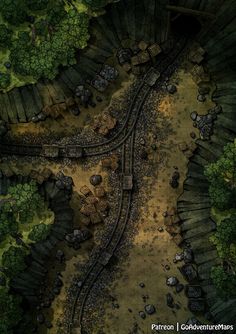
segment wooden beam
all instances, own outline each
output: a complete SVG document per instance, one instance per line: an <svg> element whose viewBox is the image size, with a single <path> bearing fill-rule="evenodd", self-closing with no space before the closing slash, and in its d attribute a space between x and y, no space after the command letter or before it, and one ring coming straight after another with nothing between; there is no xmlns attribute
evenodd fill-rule
<svg viewBox="0 0 236 334"><path fill-rule="evenodd" d="M196 16L203 17L214 20L216 17L214 14L207 12L195 10L188 8L179 6L175 6L167 5L166 8L169 11L171 11L182 14Z"/></svg>

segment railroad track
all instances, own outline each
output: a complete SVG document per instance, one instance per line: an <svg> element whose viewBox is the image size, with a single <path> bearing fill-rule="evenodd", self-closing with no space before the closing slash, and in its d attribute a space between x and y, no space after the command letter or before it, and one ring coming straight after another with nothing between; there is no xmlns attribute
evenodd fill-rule
<svg viewBox="0 0 236 334"><path fill-rule="evenodd" d="M74 326L76 329L76 333L80 333L83 334L83 316L87 300L92 289L103 271L116 251L122 239L128 223L132 200L132 181L134 157L135 126L137 122L137 119L132 127L126 130L122 144L122 177L120 186L121 188L121 196L119 202L119 207L116 220L108 239L97 256L93 259L91 264L88 265L88 269L79 286L78 287L73 303L70 316L67 333L72 334ZM170 62L170 56L162 62L162 66L164 66L165 70L172 65L185 48L187 42L186 40L180 44L176 51L172 53ZM147 96L151 89L150 87L136 102L141 104L136 107L138 116L140 112Z"/></svg>
<svg viewBox="0 0 236 334"><path fill-rule="evenodd" d="M75 297L72 308L71 317L68 327L68 333L72 333L73 327L75 320L78 324L76 328L77 333L83 333L82 321L86 302L92 288L116 251L125 231L129 218L132 196L132 181L134 154L134 146L135 132L135 130L122 146L122 157L121 180L120 180L122 188L119 208L117 214L116 220L113 225L113 228L109 236L109 240L104 245L102 250L90 266L86 274L80 284ZM123 181L125 177L128 177L128 182Z"/></svg>
<svg viewBox="0 0 236 334"><path fill-rule="evenodd" d="M122 146L122 145L130 135L134 129L139 118L140 113L148 95L153 85L143 78L141 79L138 87L130 105L124 122L119 131L110 138L99 143L68 145L63 146L59 145L33 145L2 142L0 144L0 154L3 155L36 156L41 156L49 158L77 158L97 156L111 152ZM175 48L170 54L163 54L160 58L158 64L153 68L160 76L163 75L168 68L178 56L182 46L186 44L186 39L182 39L179 43L176 43ZM148 72L147 74L147 80L148 78Z"/></svg>

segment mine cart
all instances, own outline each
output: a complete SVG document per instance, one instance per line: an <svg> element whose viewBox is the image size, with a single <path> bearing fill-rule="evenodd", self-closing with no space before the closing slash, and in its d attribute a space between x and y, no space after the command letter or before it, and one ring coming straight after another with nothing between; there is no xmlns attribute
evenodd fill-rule
<svg viewBox="0 0 236 334"><path fill-rule="evenodd" d="M59 146L55 145L43 145L43 151L42 149L43 153L42 151L43 156L51 158L55 158L59 156Z"/></svg>
<svg viewBox="0 0 236 334"><path fill-rule="evenodd" d="M155 44L152 44L149 48L148 46L148 51L152 58L156 57L156 56L162 52L162 51L160 47L156 42Z"/></svg>
<svg viewBox="0 0 236 334"><path fill-rule="evenodd" d="M152 87L153 86L154 86L156 82L159 78L160 77L160 73L155 69L154 68L150 68L149 70L144 77L144 82L148 84L148 85Z"/></svg>
<svg viewBox="0 0 236 334"><path fill-rule="evenodd" d="M107 252L105 250L101 255L99 259L99 263L103 265L104 266L106 266L109 262L112 256L113 255Z"/></svg>
<svg viewBox="0 0 236 334"><path fill-rule="evenodd" d="M131 175L123 175L123 190L132 190L133 186L133 176Z"/></svg>
<svg viewBox="0 0 236 334"><path fill-rule="evenodd" d="M80 147L76 145L67 145L66 148L66 156L70 158L81 158L83 155L83 149Z"/></svg>

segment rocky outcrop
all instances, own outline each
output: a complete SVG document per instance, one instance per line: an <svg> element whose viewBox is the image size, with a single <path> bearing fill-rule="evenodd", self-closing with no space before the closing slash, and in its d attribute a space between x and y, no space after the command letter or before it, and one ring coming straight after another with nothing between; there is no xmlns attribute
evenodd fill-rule
<svg viewBox="0 0 236 334"><path fill-rule="evenodd" d="M211 218L211 205L208 193L208 184L204 174L204 166L211 162L216 161L223 149L223 146L236 137L236 119L235 106L236 90L235 77L236 73L235 52L235 48L231 48L235 43L235 37L233 37L231 32L235 24L235 14L232 10L236 5L234 1L228 1L221 10L222 12L211 27L211 31L207 32L203 32L199 39L201 44L207 53L209 71L217 86L212 98L217 105L222 107L222 113L217 115L217 118L214 123L213 132L209 141L197 140L197 147L193 155L189 161L187 177L184 183L184 191L178 201L178 213L182 221L181 229L185 243L190 244L194 254L194 260L197 267L198 277L199 283L205 295L205 300L213 320L217 323L222 323L235 324L236 314L236 299L232 299L228 301L224 301L219 298L210 278L211 267L218 264L219 259L215 248L213 244L209 242L209 238L215 229L215 224ZM203 304L197 304L191 303L191 310L203 309ZM220 28L224 25L224 33ZM195 3L189 0L188 3Z"/></svg>
<svg viewBox="0 0 236 334"><path fill-rule="evenodd" d="M66 234L72 230L73 222L73 211L70 206L69 202L71 195L71 187L69 191L67 188L59 189L56 185L56 181L49 170L45 170L41 173L32 170L30 176L14 175L8 177L2 173L0 179L0 194L6 194L9 186L15 185L16 184L29 182L33 177L39 184L39 189L41 193L49 203L49 207L54 213L54 223L52 227L50 235L48 236L46 240L36 243L32 245L30 255L27 261L28 265L27 269L17 277L11 281L11 286L24 297L27 299L30 304L37 304L41 285L44 278L47 272L44 265L53 250L59 241L63 240Z"/></svg>

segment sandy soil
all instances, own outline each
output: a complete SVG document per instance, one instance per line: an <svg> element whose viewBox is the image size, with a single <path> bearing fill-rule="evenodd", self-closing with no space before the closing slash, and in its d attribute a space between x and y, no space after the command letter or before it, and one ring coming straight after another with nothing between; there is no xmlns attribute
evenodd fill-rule
<svg viewBox="0 0 236 334"><path fill-rule="evenodd" d="M169 288L165 283L167 277L176 276L182 284L186 284L178 269L179 264L173 264L174 255L182 250L171 240L170 236L165 230L159 233L158 228L164 226L163 213L169 208L176 207L176 201L182 190L182 184L186 175L188 159L180 149L178 144L185 142L191 146L195 144L189 133L194 132L198 137L198 131L193 127L190 117L191 111L195 110L200 114L206 113L213 105L209 97L205 103L197 102L197 87L189 73L181 69L171 78L171 82L177 84L178 92L173 95L164 95L157 109L157 122L161 122L163 118L158 116L158 112L166 117L171 121L173 132L166 141L158 145L158 150L149 157L156 167L154 175L146 176L146 186L144 190L144 196L149 198L145 205L141 208L138 224L138 231L128 258L121 266L122 276L113 282L110 288L110 293L117 298L118 309L112 308L112 303L105 305L105 316L95 330L94 334L102 327L104 334L130 334L136 322L138 326L138 333L151 333L151 324L159 322L163 324L174 324L178 321L185 322L192 315L187 306L187 299L183 291L178 295L173 288ZM170 188L169 181L174 170L174 166L178 168L181 176L178 190ZM140 318L139 311L143 311L146 304L153 304L156 308L156 314L148 316L144 320ZM175 302L180 306L180 310L168 308L166 304L166 295L169 291L172 294ZM160 153L165 154L165 161L160 169L159 159ZM143 301L142 295L148 295L147 302ZM139 286L140 282L145 284L144 289ZM167 264L171 270L164 269Z"/></svg>

